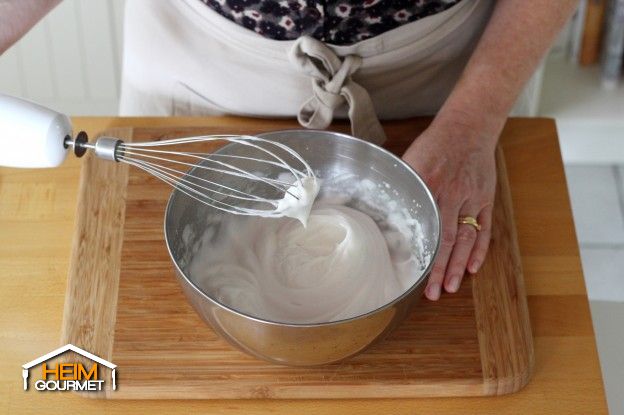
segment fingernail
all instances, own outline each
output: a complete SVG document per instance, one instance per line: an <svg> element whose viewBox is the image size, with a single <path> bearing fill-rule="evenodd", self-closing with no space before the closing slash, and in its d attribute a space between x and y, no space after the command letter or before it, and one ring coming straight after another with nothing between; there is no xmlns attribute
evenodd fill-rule
<svg viewBox="0 0 624 415"><path fill-rule="evenodd" d="M470 273L474 274L475 273L479 270L479 267L480 265L478 260L476 260L472 262L469 269Z"/></svg>
<svg viewBox="0 0 624 415"><path fill-rule="evenodd" d="M459 276L453 276L450 281L447 287L449 292L453 293L457 292L457 291L459 288L461 280Z"/></svg>
<svg viewBox="0 0 624 415"><path fill-rule="evenodd" d="M440 284L436 283L432 283L427 289L427 298L433 301L435 301L439 299L440 295Z"/></svg>

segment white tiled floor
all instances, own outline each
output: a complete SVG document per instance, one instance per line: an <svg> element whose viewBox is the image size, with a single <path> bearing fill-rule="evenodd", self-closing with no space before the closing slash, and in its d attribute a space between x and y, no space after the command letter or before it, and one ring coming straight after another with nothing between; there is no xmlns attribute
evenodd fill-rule
<svg viewBox="0 0 624 415"><path fill-rule="evenodd" d="M588 297L593 301L607 301L624 303L624 245L615 245L606 244L602 245L581 245L581 254L583 266L587 283ZM620 328L624 328L624 320L622 320Z"/></svg>
<svg viewBox="0 0 624 415"><path fill-rule="evenodd" d="M570 195L576 223L577 235L581 244L619 244L624 245L624 218L622 214L616 180L616 166L570 166L565 170L570 186Z"/></svg>
<svg viewBox="0 0 624 415"><path fill-rule="evenodd" d="M606 390L609 409L611 415L624 415L624 331L622 327L624 323L624 303L620 302L604 301L590 301L591 307L592 317L596 334L598 351L600 356L602 372Z"/></svg>
<svg viewBox="0 0 624 415"><path fill-rule="evenodd" d="M582 263L591 306L593 320L610 413L614 415L624 415L624 176L624 166L606 165L566 165L566 172L577 233L581 250Z"/></svg>

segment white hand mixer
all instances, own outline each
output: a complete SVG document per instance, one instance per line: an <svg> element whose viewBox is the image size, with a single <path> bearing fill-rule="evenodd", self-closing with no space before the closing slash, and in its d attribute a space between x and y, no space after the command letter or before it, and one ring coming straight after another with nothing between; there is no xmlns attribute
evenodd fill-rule
<svg viewBox="0 0 624 415"><path fill-rule="evenodd" d="M93 144L88 142L87 134L81 131L74 139L70 119L65 115L28 101L0 94L0 166L32 168L58 167L72 148L76 157L81 157L90 149L97 157L134 166L156 177L185 194L207 205L234 214L270 217L291 216L296 217L307 216L310 206L297 206L311 204L318 192L318 182L310 166L300 155L286 145L253 136L229 135L211 135L172 139L150 142L128 143L113 137L100 137ZM181 146L219 140L259 150L262 157L250 157L244 155L179 151L175 149ZM220 177L236 177L236 187L202 177L201 172L215 172ZM276 190L270 198L253 192L257 184L270 187ZM235 160L244 161L246 169L232 164ZM259 173L267 170L268 166L271 170L271 176ZM294 162L301 164L295 168L290 163ZM287 155L289 162L284 161ZM255 162L258 169L253 168Z"/></svg>

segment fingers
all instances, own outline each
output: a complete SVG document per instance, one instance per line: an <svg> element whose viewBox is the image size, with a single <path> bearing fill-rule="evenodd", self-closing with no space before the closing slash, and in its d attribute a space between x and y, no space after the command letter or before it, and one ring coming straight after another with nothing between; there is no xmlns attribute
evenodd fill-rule
<svg viewBox="0 0 624 415"><path fill-rule="evenodd" d="M435 301L439 299L446 272L448 262L454 247L456 241L457 225L457 220L459 213L460 204L447 201L444 203L440 203L442 227L440 247L433 266L425 291L425 296L430 300Z"/></svg>
<svg viewBox="0 0 624 415"><path fill-rule="evenodd" d="M491 236L491 230L493 206L490 204L484 207L479 215L478 220L481 226L481 231L478 232L476 241L470 255L467 269L471 274L475 274L484 262L489 247Z"/></svg>
<svg viewBox="0 0 624 415"><path fill-rule="evenodd" d="M467 224L458 225L455 244L446 270L444 281L444 287L447 292L451 293L455 293L459 288L465 272L469 259L477 238L477 230L474 226ZM476 217L478 209L470 206L464 206L457 217L468 216Z"/></svg>
<svg viewBox="0 0 624 415"><path fill-rule="evenodd" d="M452 207L457 205L450 203L441 212L443 226L440 249L432 270L425 292L427 298L434 301L439 299L443 287L448 293L454 293L458 291L466 271L475 274L485 260L491 237L492 214L493 208L492 204L485 205L477 215L478 208L465 204L463 208L457 211ZM476 217L482 228L479 232L474 226L467 224L457 225L457 219L461 216L469 216Z"/></svg>

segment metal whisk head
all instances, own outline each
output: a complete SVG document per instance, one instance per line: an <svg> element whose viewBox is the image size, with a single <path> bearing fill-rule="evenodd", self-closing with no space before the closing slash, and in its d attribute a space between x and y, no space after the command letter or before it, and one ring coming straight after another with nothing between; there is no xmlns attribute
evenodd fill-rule
<svg viewBox="0 0 624 415"><path fill-rule="evenodd" d="M154 176L192 198L211 207L235 214L271 217L283 216L276 208L287 193L298 200L298 194L292 190L297 186L302 186L302 179L315 177L311 167L299 154L286 145L254 136L240 135L208 135L149 142L127 143L116 138L104 137L98 138L94 144L88 143L85 136L79 134L76 140L66 139L65 146L73 146L76 155L81 156L88 149L93 150L98 157L123 163L136 167ZM202 143L222 141L229 144L215 152L202 151Z"/></svg>

